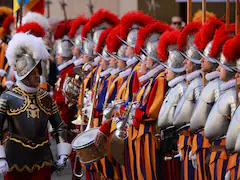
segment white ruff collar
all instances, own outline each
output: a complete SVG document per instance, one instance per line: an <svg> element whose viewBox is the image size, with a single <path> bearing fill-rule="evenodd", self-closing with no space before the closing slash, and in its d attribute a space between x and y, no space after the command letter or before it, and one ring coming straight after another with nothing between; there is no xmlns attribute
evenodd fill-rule
<svg viewBox="0 0 240 180"><path fill-rule="evenodd" d="M205 76L206 80L209 81L213 80L217 78L219 78L220 74L218 71L212 71L214 72L207 73Z"/></svg>
<svg viewBox="0 0 240 180"><path fill-rule="evenodd" d="M28 93L36 93L38 90L38 88L34 88L26 86L25 84L20 81L17 81L16 84L20 89Z"/></svg>
<svg viewBox="0 0 240 180"><path fill-rule="evenodd" d="M58 66L58 70L60 71L64 69L70 65L76 60L74 59L72 59Z"/></svg>
<svg viewBox="0 0 240 180"><path fill-rule="evenodd" d="M224 82L224 83L220 85L220 89L221 91L225 91L235 86L236 82L236 79L231 79L233 80L230 80L226 82Z"/></svg>
<svg viewBox="0 0 240 180"><path fill-rule="evenodd" d="M164 67L162 65L158 65L158 66L154 68L144 75L139 78L139 81L142 82L147 80L152 77L158 73L163 70Z"/></svg>
<svg viewBox="0 0 240 180"><path fill-rule="evenodd" d="M75 60L74 63L75 66L79 66L83 64L84 64L84 62L82 58L78 60Z"/></svg>
<svg viewBox="0 0 240 180"><path fill-rule="evenodd" d="M110 74L110 72L114 69L112 68L108 68L107 70L103 71L100 73L100 77L103 77Z"/></svg>
<svg viewBox="0 0 240 180"><path fill-rule="evenodd" d="M132 68L129 68L125 70L120 73L119 74L120 77L123 78L129 75L130 75L131 71L132 73Z"/></svg>
<svg viewBox="0 0 240 180"><path fill-rule="evenodd" d="M110 72L111 75L115 75L119 73L120 72L122 71L118 68L114 69Z"/></svg>
<svg viewBox="0 0 240 180"><path fill-rule="evenodd" d="M90 64L94 67L98 65L98 62L95 62L95 61Z"/></svg>
<svg viewBox="0 0 240 180"><path fill-rule="evenodd" d="M191 81L199 76L201 76L199 75L203 72L201 70L198 70L194 71L190 73L186 76L186 79L189 81Z"/></svg>
<svg viewBox="0 0 240 180"><path fill-rule="evenodd" d="M10 80L7 81L3 84L9 89L13 86L14 82Z"/></svg>
<svg viewBox="0 0 240 180"><path fill-rule="evenodd" d="M185 74L180 76L179 76L173 79L168 82L168 86L172 88L173 87L177 85L179 83L185 80L186 79L186 75Z"/></svg>
<svg viewBox="0 0 240 180"><path fill-rule="evenodd" d="M127 60L126 65L127 63L127 67L128 67L132 65L138 61L136 57L132 57L134 58L129 58L131 59Z"/></svg>
<svg viewBox="0 0 240 180"><path fill-rule="evenodd" d="M99 63L99 62L101 58L102 57L98 56L94 58L94 62Z"/></svg>

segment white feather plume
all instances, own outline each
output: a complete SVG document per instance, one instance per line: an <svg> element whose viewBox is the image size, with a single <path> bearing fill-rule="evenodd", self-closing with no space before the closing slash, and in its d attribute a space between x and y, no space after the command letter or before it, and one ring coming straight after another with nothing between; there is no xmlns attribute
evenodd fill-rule
<svg viewBox="0 0 240 180"><path fill-rule="evenodd" d="M10 66L15 66L15 65L17 61L23 54L23 53L27 53L28 54L35 59L38 60L43 59L41 60L48 59L50 55L49 54L43 41L42 38L37 37L33 35L24 33L18 33L16 34L15 34L9 43L8 46L6 53L6 57Z"/></svg>
<svg viewBox="0 0 240 180"><path fill-rule="evenodd" d="M49 23L47 18L40 14L35 12L28 12L22 19L23 24L31 22L35 22L42 26L45 30L45 31L49 29L50 27Z"/></svg>

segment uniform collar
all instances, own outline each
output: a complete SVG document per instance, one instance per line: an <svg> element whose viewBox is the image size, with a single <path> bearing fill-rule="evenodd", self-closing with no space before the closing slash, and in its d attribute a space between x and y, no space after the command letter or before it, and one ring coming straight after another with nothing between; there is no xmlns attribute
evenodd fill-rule
<svg viewBox="0 0 240 180"><path fill-rule="evenodd" d="M110 74L110 72L114 69L112 68L108 68L107 70L103 71L100 73L100 77L103 77Z"/></svg>
<svg viewBox="0 0 240 180"><path fill-rule="evenodd" d="M81 57L79 60L75 60L74 63L75 66L79 66L84 64L84 61Z"/></svg>
<svg viewBox="0 0 240 180"><path fill-rule="evenodd" d="M142 82L148 80L148 79L153 77L158 73L163 70L164 67L162 65L158 65L160 66L157 66L144 75L139 78L139 81Z"/></svg>
<svg viewBox="0 0 240 180"><path fill-rule="evenodd" d="M130 75L131 71L132 73L132 68L129 68L125 70L120 73L119 74L120 77L123 78L129 75Z"/></svg>
<svg viewBox="0 0 240 180"><path fill-rule="evenodd" d="M76 60L74 59L72 59L58 66L58 70L61 71L70 65L74 63L73 62Z"/></svg>
<svg viewBox="0 0 240 180"><path fill-rule="evenodd" d="M230 80L226 82L225 81L222 85L221 83L220 89L221 91L225 91L229 89L234 87L236 83L236 79L231 79L233 80Z"/></svg>
<svg viewBox="0 0 240 180"><path fill-rule="evenodd" d="M179 76L173 79L168 82L168 86L172 88L173 87L177 85L179 83L185 80L186 79L186 75L185 74L180 76Z"/></svg>
<svg viewBox="0 0 240 180"><path fill-rule="evenodd" d="M186 79L189 81L191 81L201 75L202 71L201 70L198 70L194 71L190 73L186 76Z"/></svg>
<svg viewBox="0 0 240 180"><path fill-rule="evenodd" d="M20 81L17 81L16 84L20 89L27 93L36 93L37 92L39 88L34 88L26 86L25 84Z"/></svg>
<svg viewBox="0 0 240 180"><path fill-rule="evenodd" d="M114 69L110 72L111 75L115 75L119 73L120 72L122 71L118 68Z"/></svg>
<svg viewBox="0 0 240 180"><path fill-rule="evenodd" d="M205 77L207 81L211 81L215 79L219 78L220 75L218 71L212 71L214 72L207 73Z"/></svg>

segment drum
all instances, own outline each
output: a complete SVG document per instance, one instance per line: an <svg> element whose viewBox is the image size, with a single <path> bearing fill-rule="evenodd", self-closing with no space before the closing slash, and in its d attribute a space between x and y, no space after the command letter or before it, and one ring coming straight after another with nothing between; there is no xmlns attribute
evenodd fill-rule
<svg viewBox="0 0 240 180"><path fill-rule="evenodd" d="M73 139L72 143L72 147L76 152L78 156L81 163L84 164L90 164L95 162L106 156L106 152L105 147L104 145L100 145L99 147L95 146L94 141L94 139L96 135L99 130L99 127L95 127L97 128L92 128L88 130L83 132Z"/></svg>

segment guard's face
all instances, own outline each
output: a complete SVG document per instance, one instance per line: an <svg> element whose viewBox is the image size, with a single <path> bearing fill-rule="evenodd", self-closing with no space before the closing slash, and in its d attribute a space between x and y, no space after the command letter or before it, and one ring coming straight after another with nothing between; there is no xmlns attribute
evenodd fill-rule
<svg viewBox="0 0 240 180"><path fill-rule="evenodd" d="M117 68L117 59L113 58L114 57L109 57L109 66L112 68Z"/></svg>
<svg viewBox="0 0 240 180"><path fill-rule="evenodd" d="M108 65L108 61L107 61L102 58L100 60L100 65L103 70L106 70Z"/></svg>
<svg viewBox="0 0 240 180"><path fill-rule="evenodd" d="M126 46L126 56L130 58L132 58L134 54L134 48L130 47L131 46Z"/></svg>
<svg viewBox="0 0 240 180"><path fill-rule="evenodd" d="M80 56L80 49L76 46L72 46L71 48L73 56L78 56L76 57Z"/></svg>
<svg viewBox="0 0 240 180"><path fill-rule="evenodd" d="M30 87L36 88L39 87L40 81L40 76L39 69L36 67L26 78L27 83L26 85Z"/></svg>
<svg viewBox="0 0 240 180"><path fill-rule="evenodd" d="M154 61L153 60L151 57L147 57L146 60L146 66L148 69L152 69Z"/></svg>
<svg viewBox="0 0 240 180"><path fill-rule="evenodd" d="M186 69L186 72L189 73L193 72L194 66L194 62L193 64L190 60L186 59L185 58L184 62L183 62Z"/></svg>
<svg viewBox="0 0 240 180"><path fill-rule="evenodd" d="M63 57L60 55L57 56L57 61L58 65L61 65L63 62Z"/></svg>
<svg viewBox="0 0 240 180"><path fill-rule="evenodd" d="M220 73L220 78L219 76L220 80L224 81L228 81L227 80L228 71L226 69L219 65L217 69Z"/></svg>
<svg viewBox="0 0 240 180"><path fill-rule="evenodd" d="M174 74L175 76L174 72L168 69L165 69L166 80L169 81L173 79L174 79Z"/></svg>
<svg viewBox="0 0 240 180"><path fill-rule="evenodd" d="M140 66L139 71L141 75L145 75L147 73L147 69L146 64L145 64L141 62L140 64L139 62Z"/></svg>
<svg viewBox="0 0 240 180"><path fill-rule="evenodd" d="M126 65L126 62L122 60L119 60L118 58L117 65L119 69L124 69Z"/></svg>
<svg viewBox="0 0 240 180"><path fill-rule="evenodd" d="M204 72L211 72L212 70L212 63L207 60L203 57L202 57L200 61L201 61L201 70Z"/></svg>

